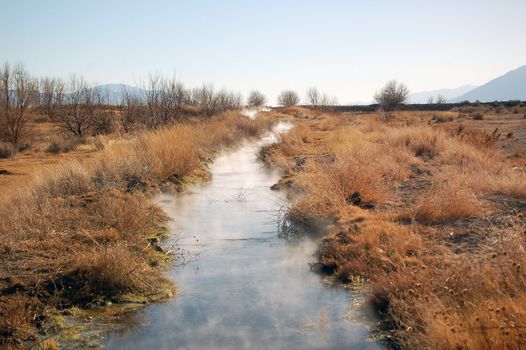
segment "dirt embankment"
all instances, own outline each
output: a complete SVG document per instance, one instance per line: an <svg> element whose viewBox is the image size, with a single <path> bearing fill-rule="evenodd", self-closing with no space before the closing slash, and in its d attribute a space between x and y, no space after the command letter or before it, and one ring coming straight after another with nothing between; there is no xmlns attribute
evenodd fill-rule
<svg viewBox="0 0 526 350"><path fill-rule="evenodd" d="M526 180L526 165L522 145L526 121L523 117L488 114L467 120L464 114L452 112L402 112L387 121L375 114L326 114L306 109L296 108L281 111L294 117L296 127L276 144L264 148L260 154L266 161L285 170L285 175L276 187L286 189L294 202L285 215L286 226L307 228L315 223L324 222L330 224L328 234L321 242L318 258L324 269L349 284L358 279L368 281L370 300L385 321L386 338L403 348L516 349L526 347L526 251ZM513 118L514 134L494 132L493 123Z"/></svg>
<svg viewBox="0 0 526 350"><path fill-rule="evenodd" d="M182 190L186 184L207 179L206 165L218 150L235 145L246 137L256 137L271 128L271 119L263 117L251 120L236 113L229 113L208 119L184 122L162 130L141 133L125 139L116 139L99 146L99 151L89 153L89 159L76 159L73 153L67 159L48 167L30 166L32 176L5 175L14 177L11 183L4 185L1 192L0 221L0 345L9 347L30 344L42 336L48 336L61 331L57 324L57 315L71 315L75 309L119 303L145 303L169 297L174 293L173 282L164 277L162 269L171 263L171 257L163 252L158 243L166 233L164 226L165 216L150 200L149 194L160 190Z"/></svg>

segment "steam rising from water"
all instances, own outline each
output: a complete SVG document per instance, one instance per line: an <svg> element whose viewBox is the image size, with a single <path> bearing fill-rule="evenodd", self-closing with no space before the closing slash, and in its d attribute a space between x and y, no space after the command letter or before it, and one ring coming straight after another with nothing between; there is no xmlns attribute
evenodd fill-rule
<svg viewBox="0 0 526 350"><path fill-rule="evenodd" d="M133 318L142 325L109 334L106 343L108 349L146 348L165 349L287 349L294 348L309 349L378 348L377 344L367 341L367 329L344 319L350 300L349 294L342 288L334 288L310 271L308 263L315 261L316 243L311 241L287 242L278 238L276 217L279 208L287 202L282 193L270 191L269 187L279 179L279 174L267 168L255 158L260 145L276 140L274 135L269 135L260 142L247 144L218 158L212 166L213 179L211 183L187 193L176 195L161 195L158 200L162 208L173 218L170 227L180 246L193 252L199 257L187 265L177 267L170 272L182 293L168 304L151 305ZM283 131L292 126L282 123L276 129Z"/></svg>
<svg viewBox="0 0 526 350"><path fill-rule="evenodd" d="M247 117L254 120L258 112L265 111L269 111L271 110L267 107L248 107L244 109L241 112L242 115Z"/></svg>

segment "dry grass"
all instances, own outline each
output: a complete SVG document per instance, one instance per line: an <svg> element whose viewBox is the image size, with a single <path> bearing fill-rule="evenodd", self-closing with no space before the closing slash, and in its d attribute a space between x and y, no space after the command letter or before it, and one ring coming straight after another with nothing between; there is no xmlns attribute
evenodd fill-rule
<svg viewBox="0 0 526 350"><path fill-rule="evenodd" d="M439 119L435 113L400 113L387 123L381 123L376 115L310 116L300 109L287 111L296 118L297 132L285 136L264 154L270 162L285 169L286 176L283 180L293 201L290 212L296 222L316 221L332 224L325 228L327 234L320 246L320 262L343 280L349 282L358 277L370 280L370 300L386 321L386 326L394 331L394 341L403 348L436 349L518 349L526 347L525 246L526 170L520 160L500 151L500 136L485 129L468 129L450 126L456 122L449 112ZM353 192L359 192L362 201L374 204L365 209L347 199ZM479 123L489 122L486 116Z"/></svg>
<svg viewBox="0 0 526 350"><path fill-rule="evenodd" d="M66 153L71 151L75 149L76 147L84 142L84 140L80 138L75 137L71 137L67 138L58 136L59 135L54 135L51 139L49 144L46 149L46 152L51 154Z"/></svg>
<svg viewBox="0 0 526 350"><path fill-rule="evenodd" d="M231 113L206 120L195 120L175 125L167 129L140 134L131 138L104 139L100 151L82 162L72 160L38 171L33 178L19 188L10 188L2 193L0 200L10 205L0 206L0 345L13 345L36 338L36 328L45 323L45 314L70 306L88 306L109 300L114 302L125 301L128 294L138 294L153 298L163 297L171 291L170 283L158 269L168 258L151 247L146 238L163 235L165 215L148 200L148 192L161 185L180 190L189 177L202 177L206 175L205 163L220 149L234 145L245 138L259 135L270 127L270 121L265 118L250 120L235 113Z"/></svg>
<svg viewBox="0 0 526 350"><path fill-rule="evenodd" d="M421 222L429 223L481 216L488 212L482 200L477 197L477 192L475 192L473 187L481 182L474 182L476 179L460 172L457 167L447 167L442 169L431 178L432 185L420 195L414 206L413 212L416 219Z"/></svg>
<svg viewBox="0 0 526 350"><path fill-rule="evenodd" d="M473 254L454 254L446 250L442 252L442 256L427 255L414 264L402 267L389 275L384 275L374 279L372 296L376 302L384 304L392 322L397 326L400 343L407 348L440 348L491 349L504 348L519 349L526 345L524 326L526 321L526 313L524 301L525 275L522 267L525 262L524 239L520 231L524 229L524 224L510 222L511 228L495 233L492 244Z"/></svg>

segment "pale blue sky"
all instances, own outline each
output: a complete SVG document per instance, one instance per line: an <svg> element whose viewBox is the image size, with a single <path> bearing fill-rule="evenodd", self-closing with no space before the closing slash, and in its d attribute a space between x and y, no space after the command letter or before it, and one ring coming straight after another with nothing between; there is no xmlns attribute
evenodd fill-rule
<svg viewBox="0 0 526 350"><path fill-rule="evenodd" d="M370 100L374 91L388 80L395 78L405 83L413 91L455 87L466 84L481 84L526 62L526 1L375 1L299 0L243 1L239 0L211 1L113 1L92 0L88 1L0 0L0 61L21 62L35 75L67 77L72 73L82 74L87 80L99 83L133 83L145 80L150 72L175 73L188 85L194 86L209 82L246 93L255 88L260 89L274 102L278 92L284 89L295 89L303 96L308 86L316 86L332 95L336 95L341 103Z"/></svg>

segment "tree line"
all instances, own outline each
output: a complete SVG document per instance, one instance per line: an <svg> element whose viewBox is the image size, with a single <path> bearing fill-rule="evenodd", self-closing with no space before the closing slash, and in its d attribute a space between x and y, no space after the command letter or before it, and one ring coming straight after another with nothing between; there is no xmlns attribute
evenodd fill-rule
<svg viewBox="0 0 526 350"><path fill-rule="evenodd" d="M159 74L150 75L146 83L139 89L122 86L120 101L112 101L108 91L96 87L88 83L81 76L73 75L66 81L61 79L44 77L39 79L32 77L23 66L4 63L0 70L0 141L8 142L16 148L30 135L33 115L45 115L49 120L58 124L67 132L80 138L90 134L103 134L112 132L117 127L125 133L138 128L156 129L190 116L201 115L210 116L243 106L243 98L240 93L223 89L215 89L213 85L206 84L198 88L187 88L184 83L174 78L167 78ZM405 101L409 93L406 86L395 81L391 81L373 96L381 109L387 114ZM306 103L312 107L327 110L338 104L337 99L312 87L306 91ZM300 96L293 90L285 90L280 93L277 100L278 104L283 107L297 106L300 102ZM247 107L264 107L267 103L267 97L259 91L255 90L248 95Z"/></svg>
<svg viewBox="0 0 526 350"><path fill-rule="evenodd" d="M44 115L52 122L56 122L63 129L74 136L83 137L89 134L102 134L112 132L117 125L126 133L135 128L155 129L177 121L189 116L200 115L209 116L229 110L243 107L243 99L240 93L222 89L215 89L213 85L207 84L199 88L187 89L183 83L175 79L168 79L159 74L151 75L141 89L131 90L123 85L121 93L122 97L119 101L112 101L109 91L94 86L75 74L68 80L53 78L36 78L31 76L22 64L12 65L5 63L0 70L0 141L8 142L16 148L29 136L32 126L32 118L36 115Z"/></svg>

